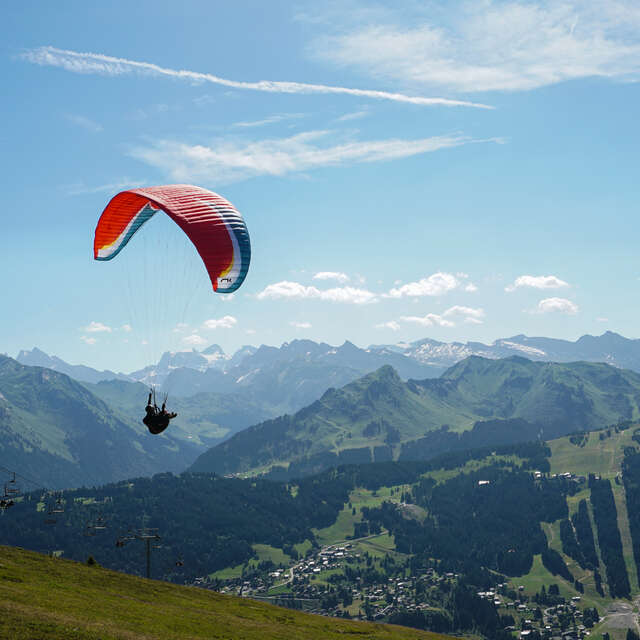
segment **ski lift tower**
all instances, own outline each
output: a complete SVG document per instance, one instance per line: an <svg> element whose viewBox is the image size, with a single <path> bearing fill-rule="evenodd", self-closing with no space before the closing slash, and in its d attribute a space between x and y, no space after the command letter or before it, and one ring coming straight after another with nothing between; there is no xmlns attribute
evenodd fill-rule
<svg viewBox="0 0 640 640"><path fill-rule="evenodd" d="M161 539L158 533L158 529L143 528L135 532L136 539L144 541L146 548L146 577L150 579L151 567L151 541L157 541Z"/></svg>
<svg viewBox="0 0 640 640"><path fill-rule="evenodd" d="M151 528L145 527L137 530L130 530L127 535L119 538L116 543L116 547L121 547L131 540L140 540L145 543L146 557L146 577L151 578L151 543L161 539L157 528Z"/></svg>

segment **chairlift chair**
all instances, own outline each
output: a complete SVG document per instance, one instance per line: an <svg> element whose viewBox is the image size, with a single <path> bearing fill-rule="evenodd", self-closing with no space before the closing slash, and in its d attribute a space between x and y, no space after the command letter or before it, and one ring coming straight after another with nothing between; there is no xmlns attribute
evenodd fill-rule
<svg viewBox="0 0 640 640"><path fill-rule="evenodd" d="M64 504L61 498L58 498L48 512L54 514L64 513Z"/></svg>
<svg viewBox="0 0 640 640"><path fill-rule="evenodd" d="M14 471L10 480L6 483L4 488L5 494L14 495L19 494L20 490L17 485L16 474Z"/></svg>

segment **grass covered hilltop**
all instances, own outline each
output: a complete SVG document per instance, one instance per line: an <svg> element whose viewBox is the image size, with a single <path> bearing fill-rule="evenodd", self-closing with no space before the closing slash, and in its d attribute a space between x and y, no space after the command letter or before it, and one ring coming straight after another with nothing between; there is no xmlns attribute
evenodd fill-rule
<svg viewBox="0 0 640 640"><path fill-rule="evenodd" d="M0 637L15 640L58 639L184 639L267 640L271 639L304 640L356 637L378 640L444 640L447 636L396 626L334 619L288 610L246 599L222 595L211 591L134 577L98 567L55 558L20 549L0 546Z"/></svg>

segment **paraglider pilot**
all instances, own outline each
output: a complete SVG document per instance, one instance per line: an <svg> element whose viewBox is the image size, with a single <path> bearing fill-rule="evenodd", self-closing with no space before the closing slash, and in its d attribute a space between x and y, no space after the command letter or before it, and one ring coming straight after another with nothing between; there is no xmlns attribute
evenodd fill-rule
<svg viewBox="0 0 640 640"><path fill-rule="evenodd" d="M155 395L153 389L152 389L149 394L147 405L145 409L146 414L142 421L146 425L150 432L152 434L156 435L162 432L169 426L170 420L176 417L178 413L166 411L166 397L160 409L155 402Z"/></svg>

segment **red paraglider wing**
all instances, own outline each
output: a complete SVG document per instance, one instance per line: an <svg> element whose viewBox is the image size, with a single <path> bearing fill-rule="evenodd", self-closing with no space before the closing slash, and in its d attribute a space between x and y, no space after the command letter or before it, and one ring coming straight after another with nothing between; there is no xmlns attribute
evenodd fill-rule
<svg viewBox="0 0 640 640"><path fill-rule="evenodd" d="M187 235L198 251L206 268L215 291L229 293L236 290L243 282L249 267L251 251L248 232L241 214L224 198L208 190L193 185L166 185L127 190L114 196L101 215L96 228L94 240L94 259L99 260L110 260L120 252L139 228L160 209L173 219Z"/></svg>

